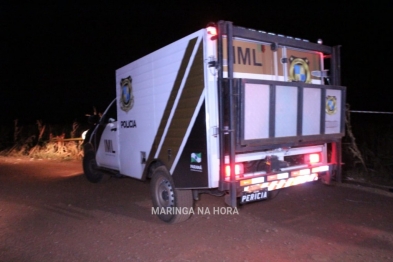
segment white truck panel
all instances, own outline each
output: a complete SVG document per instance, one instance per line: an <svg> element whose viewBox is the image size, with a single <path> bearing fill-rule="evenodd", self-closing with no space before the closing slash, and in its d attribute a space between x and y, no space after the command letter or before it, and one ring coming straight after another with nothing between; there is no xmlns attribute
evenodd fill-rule
<svg viewBox="0 0 393 262"><path fill-rule="evenodd" d="M283 137L296 136L296 132L297 132L296 128L297 112L297 103L298 99L297 87L293 86L277 86L276 93L276 108L275 115L276 113L275 133L275 137Z"/></svg>
<svg viewBox="0 0 393 262"><path fill-rule="evenodd" d="M320 134L320 130L321 102L320 103L321 97L321 89L311 88L304 88L303 95L303 101L307 101L303 105L302 131L304 135L316 135Z"/></svg>
<svg viewBox="0 0 393 262"><path fill-rule="evenodd" d="M133 108L129 111L118 110L118 114L119 122L124 121L136 121L136 128L122 128L120 123L119 134L119 142L121 150L120 159L120 173L129 176L140 179L142 175L145 164L137 161L141 158L141 152L149 154L171 92L189 40L196 37L201 37L203 30L197 32L179 40L123 67L116 71L116 86L117 98L121 95L120 83L122 79L131 76L132 80L132 88L135 101Z"/></svg>
<svg viewBox="0 0 393 262"><path fill-rule="evenodd" d="M264 139L269 137L269 111L270 89L269 85L254 84L248 83L245 86L245 102L244 100L245 107L244 132L244 136L246 140L259 139Z"/></svg>
<svg viewBox="0 0 393 262"><path fill-rule="evenodd" d="M325 126L325 132L326 134L330 134L339 133L341 126L341 114L342 94L342 90L328 89L326 91L326 96L331 98L332 99L327 99L326 104ZM331 107L330 109L329 111L329 107Z"/></svg>

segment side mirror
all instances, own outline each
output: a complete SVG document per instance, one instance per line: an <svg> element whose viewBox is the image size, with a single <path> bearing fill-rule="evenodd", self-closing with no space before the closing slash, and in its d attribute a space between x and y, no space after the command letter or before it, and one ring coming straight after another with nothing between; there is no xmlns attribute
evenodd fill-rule
<svg viewBox="0 0 393 262"><path fill-rule="evenodd" d="M90 115L88 118L88 123L90 124L94 124L94 125L98 123L100 119L101 118L97 115Z"/></svg>

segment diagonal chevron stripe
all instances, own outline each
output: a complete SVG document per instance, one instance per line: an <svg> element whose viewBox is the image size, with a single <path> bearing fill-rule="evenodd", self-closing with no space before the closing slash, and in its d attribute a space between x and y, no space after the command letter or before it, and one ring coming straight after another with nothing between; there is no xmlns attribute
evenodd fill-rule
<svg viewBox="0 0 393 262"><path fill-rule="evenodd" d="M173 111L174 107L179 108L185 102L187 103L191 101L184 101L183 94L179 100L178 94L184 83L185 78L188 74L192 74L189 67L193 57L198 38L194 38L189 41L182 61L171 92L158 129L147 160L147 163L151 163L155 158L159 158L169 169L179 148L181 142L177 143L170 139L172 137L167 135L178 131L185 132L188 127L188 123L179 127L174 126L174 122L184 121L184 119L177 119L180 117L176 114L177 110ZM172 156L172 159L168 159L168 153L167 151L169 145L170 147ZM145 178L147 174L149 165L146 165L143 173ZM202 49L200 43L198 50ZM202 70L201 66L198 70Z"/></svg>

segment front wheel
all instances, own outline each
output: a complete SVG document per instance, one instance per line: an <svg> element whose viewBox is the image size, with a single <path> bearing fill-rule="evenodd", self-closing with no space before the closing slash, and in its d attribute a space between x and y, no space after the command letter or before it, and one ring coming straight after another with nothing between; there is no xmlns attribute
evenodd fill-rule
<svg viewBox="0 0 393 262"><path fill-rule="evenodd" d="M86 152L83 159L83 167L84 173L86 177L89 181L93 183L97 183L101 181L103 178L103 173L99 171L96 160L95 155L96 154L92 151Z"/></svg>
<svg viewBox="0 0 393 262"><path fill-rule="evenodd" d="M192 213L193 203L192 190L181 190L175 188L172 179L167 170L164 166L160 166L154 170L151 182L151 192L154 210L155 214L164 222L172 224L181 222L186 220L190 217Z"/></svg>

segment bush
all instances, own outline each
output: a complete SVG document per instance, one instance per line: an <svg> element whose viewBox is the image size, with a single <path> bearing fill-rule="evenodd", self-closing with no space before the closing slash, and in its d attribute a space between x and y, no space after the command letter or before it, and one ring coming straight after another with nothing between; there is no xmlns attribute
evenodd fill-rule
<svg viewBox="0 0 393 262"><path fill-rule="evenodd" d="M347 114L347 130L343 145L344 176L350 179L355 179L383 185L392 186L393 182L393 116L389 114L351 114L348 107Z"/></svg>
<svg viewBox="0 0 393 262"><path fill-rule="evenodd" d="M81 134L87 127L81 127L79 123L75 122L68 126L53 125L45 124L40 120L37 120L35 125L20 125L16 119L14 122L13 131L11 127L2 127L0 130L0 137L1 135L0 146L1 154L8 156L27 156L33 158L44 158L67 159L81 159L83 155Z"/></svg>

